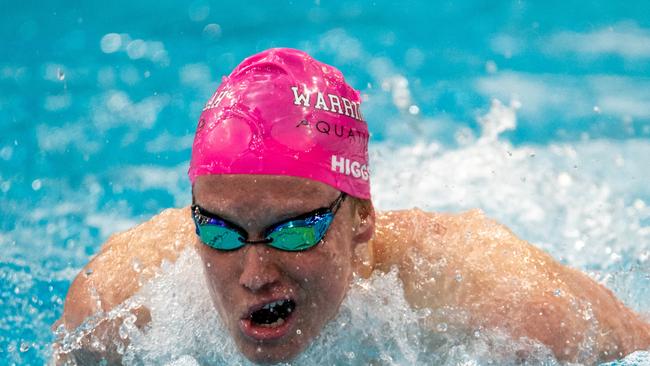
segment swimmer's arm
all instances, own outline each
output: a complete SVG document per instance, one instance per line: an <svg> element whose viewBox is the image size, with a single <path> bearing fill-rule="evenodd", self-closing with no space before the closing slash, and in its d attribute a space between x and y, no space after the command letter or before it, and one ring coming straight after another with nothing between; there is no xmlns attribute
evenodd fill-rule
<svg viewBox="0 0 650 366"><path fill-rule="evenodd" d="M580 272L561 265L545 253L518 238L504 226L485 218L478 210L458 215L429 214L418 210L409 210L377 215L377 239L373 240L376 268L385 269L395 265L399 267L407 299L415 307L437 309L447 307L469 312L468 326L505 330L516 337L526 337L540 341L550 347L558 359L588 362L616 358L650 346L650 327L615 298L612 293ZM589 354L579 353L589 342L594 346Z"/></svg>
<svg viewBox="0 0 650 366"><path fill-rule="evenodd" d="M100 251L75 278L68 291L62 316L54 326L63 324L68 331L74 330L89 317L95 314L108 312L137 292L144 283L154 276L163 260L174 261L187 245L192 245L194 238L188 208L167 210L148 221L123 233L115 234L103 245ZM93 332L93 336L105 336L107 340L115 336L121 322L115 321L98 326ZM134 311L137 317L136 325L144 326L149 320L149 313L145 307ZM85 359L96 356L82 343L82 347L76 356Z"/></svg>

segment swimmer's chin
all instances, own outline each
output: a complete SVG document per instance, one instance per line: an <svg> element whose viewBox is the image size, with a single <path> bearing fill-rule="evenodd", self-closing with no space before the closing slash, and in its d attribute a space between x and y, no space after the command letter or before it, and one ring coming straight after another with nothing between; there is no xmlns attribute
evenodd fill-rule
<svg viewBox="0 0 650 366"><path fill-rule="evenodd" d="M251 362L258 365L273 365L287 363L292 361L298 357L303 351L303 349L298 350L294 352L287 352L283 354L278 355L270 353L263 349L259 352L254 349L252 351L240 349L240 352Z"/></svg>
<svg viewBox="0 0 650 366"><path fill-rule="evenodd" d="M260 365L272 365L282 363L287 363L293 361L307 349L313 340L291 338L269 342L261 341L255 341L238 337L234 337L236 345L240 353L251 362Z"/></svg>

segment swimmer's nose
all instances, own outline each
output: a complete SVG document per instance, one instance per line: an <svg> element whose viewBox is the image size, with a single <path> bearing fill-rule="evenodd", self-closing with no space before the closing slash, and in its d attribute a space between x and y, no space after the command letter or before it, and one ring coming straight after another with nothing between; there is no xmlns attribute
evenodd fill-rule
<svg viewBox="0 0 650 366"><path fill-rule="evenodd" d="M248 245L241 249L244 250L243 269L239 279L239 284L254 292L259 292L270 288L280 280L280 272L270 257L269 249L262 245Z"/></svg>

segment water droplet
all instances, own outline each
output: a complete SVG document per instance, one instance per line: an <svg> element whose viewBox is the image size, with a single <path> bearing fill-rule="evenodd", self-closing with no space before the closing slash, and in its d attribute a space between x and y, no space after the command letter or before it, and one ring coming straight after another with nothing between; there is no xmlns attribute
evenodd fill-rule
<svg viewBox="0 0 650 366"><path fill-rule="evenodd" d="M108 33L102 37L100 43L100 47L103 53L112 53L117 51L121 48L122 44L122 39L120 35L116 33Z"/></svg>
<svg viewBox="0 0 650 366"><path fill-rule="evenodd" d="M34 191L37 191L41 189L42 185L42 183L40 179L34 179L36 180L32 181L31 186Z"/></svg>
<svg viewBox="0 0 650 366"><path fill-rule="evenodd" d="M92 269L88 269L85 271L85 274L86 276L90 276L93 272L93 270Z"/></svg>
<svg viewBox="0 0 650 366"><path fill-rule="evenodd" d="M457 282L462 282L463 278L461 273L460 272L456 272L455 276L454 277Z"/></svg>
<svg viewBox="0 0 650 366"><path fill-rule="evenodd" d="M65 80L65 75L64 71L60 68L57 68L57 78L60 82L61 81Z"/></svg>
<svg viewBox="0 0 650 366"><path fill-rule="evenodd" d="M301 335L302 333L303 332L299 329L297 329L296 332L297 335Z"/></svg>
<svg viewBox="0 0 650 366"><path fill-rule="evenodd" d="M597 105L593 107L593 111L596 113L600 113L601 111L599 107L599 105L598 107Z"/></svg>
<svg viewBox="0 0 650 366"><path fill-rule="evenodd" d="M210 40L214 40L218 39L221 35L221 28L218 24L212 23L206 25L203 30L203 34L206 39Z"/></svg>
<svg viewBox="0 0 650 366"><path fill-rule="evenodd" d="M145 56L147 52L147 44L144 40L140 39L136 39L128 43L126 48L127 54L129 58L134 60L139 59Z"/></svg>
<svg viewBox="0 0 650 366"><path fill-rule="evenodd" d="M481 335L479 330L475 330L473 334L474 337L476 338L480 338Z"/></svg>
<svg viewBox="0 0 650 366"><path fill-rule="evenodd" d="M13 148L10 146L4 146L0 151L0 158L7 161L10 160L13 154Z"/></svg>
<svg viewBox="0 0 650 366"><path fill-rule="evenodd" d="M132 267L135 272L141 272L142 268L141 262L136 258L135 257L132 261Z"/></svg>
<svg viewBox="0 0 650 366"><path fill-rule="evenodd" d="M30 347L28 343L26 342L21 342L19 349L21 353L22 351L23 353L29 350Z"/></svg>
<svg viewBox="0 0 650 366"><path fill-rule="evenodd" d="M555 289L553 293L554 295L554 296L558 297L562 295L562 291L560 289L556 289L556 291Z"/></svg>
<svg viewBox="0 0 650 366"><path fill-rule="evenodd" d="M445 322L437 324L436 328L438 332L446 332L448 328L448 326Z"/></svg>
<svg viewBox="0 0 650 366"><path fill-rule="evenodd" d="M488 60L485 65L485 69L487 73L492 74L496 73L498 70L497 64L492 60Z"/></svg>
<svg viewBox="0 0 650 366"><path fill-rule="evenodd" d="M564 172L563 172L558 175L557 180L558 184L562 187L567 187L571 185L572 183L572 178L568 173Z"/></svg>
<svg viewBox="0 0 650 366"><path fill-rule="evenodd" d="M261 353L262 352L262 348L261 347L257 347L256 350L256 352Z"/></svg>

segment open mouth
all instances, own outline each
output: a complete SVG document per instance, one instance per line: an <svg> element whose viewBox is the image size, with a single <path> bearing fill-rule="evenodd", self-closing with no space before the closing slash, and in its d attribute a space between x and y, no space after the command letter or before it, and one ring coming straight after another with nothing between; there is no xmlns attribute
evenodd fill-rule
<svg viewBox="0 0 650 366"><path fill-rule="evenodd" d="M251 313L250 319L253 324L264 327L275 327L284 324L286 317L287 319L295 308L295 301L288 299L284 300L280 300L265 304L262 308Z"/></svg>
<svg viewBox="0 0 650 366"><path fill-rule="evenodd" d="M250 312L249 316L241 320L240 325L243 332L250 337L259 340L268 340L282 337L287 334L290 328L291 319L296 307L295 301L288 299L281 299L264 304L255 310Z"/></svg>

